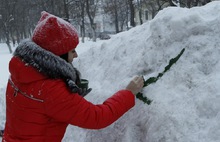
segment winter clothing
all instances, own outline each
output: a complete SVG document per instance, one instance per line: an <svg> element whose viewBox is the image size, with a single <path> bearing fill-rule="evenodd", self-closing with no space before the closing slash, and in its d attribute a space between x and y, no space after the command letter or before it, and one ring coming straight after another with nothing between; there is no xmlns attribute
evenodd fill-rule
<svg viewBox="0 0 220 142"><path fill-rule="evenodd" d="M39 46L30 40L26 40L19 45L15 51L14 55L9 64L9 70L11 74L6 93L6 122L4 135L2 141L13 142L60 142L64 135L67 126L70 124L84 128L93 129L98 129L103 128L111 124L115 121L131 108L135 105L135 96L129 91L125 90L121 90L105 101L103 104L95 105L87 101L75 91L75 83L77 76L77 72L75 68L61 58L46 50L46 47ZM60 53L59 51L54 54Z"/></svg>
<svg viewBox="0 0 220 142"><path fill-rule="evenodd" d="M79 78L79 72L74 67L59 56L65 54L76 47L78 43L78 36L73 26L61 19L55 16L45 12L42 12L42 16L35 29L32 40L26 40L19 44L15 51L13 56L9 64L9 70L11 74L7 87L6 94L6 119L5 130L3 136L2 141L13 142L61 142L68 124L90 129L98 129L106 127L115 121L133 106L135 98L131 91L125 90L119 91L100 105L95 105L89 102L82 97L84 93L82 91L77 85Z"/></svg>
<svg viewBox="0 0 220 142"><path fill-rule="evenodd" d="M40 14L42 15L33 33L33 35L32 39L36 44L45 49L52 52L53 53L58 56L66 53L72 49L76 48L79 42L77 31L75 29L71 24L60 18L48 13L44 11Z"/></svg>
<svg viewBox="0 0 220 142"><path fill-rule="evenodd" d="M0 137L2 137L4 132L4 130L0 130Z"/></svg>

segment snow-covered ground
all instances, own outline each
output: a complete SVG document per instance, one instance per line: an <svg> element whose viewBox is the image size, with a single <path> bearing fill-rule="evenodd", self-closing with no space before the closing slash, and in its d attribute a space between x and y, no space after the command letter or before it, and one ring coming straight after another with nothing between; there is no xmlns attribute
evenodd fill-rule
<svg viewBox="0 0 220 142"><path fill-rule="evenodd" d="M205 6L192 8L191 9L183 8L170 7L163 10L152 20L140 26L138 26L126 32L123 32L113 36L110 40L104 41L80 43L77 49L79 56L73 63L81 72L83 78L87 78L90 82L89 86L94 90L85 98L96 104L101 103L119 89L124 88L131 79L136 75L143 75L145 79L156 75L164 70L170 59L174 57L185 47L185 51L176 64L174 64L168 72L154 84L144 88L143 93L154 101L149 106L137 99L135 107L110 126L104 129L98 130L89 130L83 129L73 126L69 126L62 142L167 142L220 142L220 51L220 1L214 1ZM5 116L5 97L4 95L7 79L9 75L7 68L10 55L7 48L4 44L0 44L0 114L0 128L4 128Z"/></svg>

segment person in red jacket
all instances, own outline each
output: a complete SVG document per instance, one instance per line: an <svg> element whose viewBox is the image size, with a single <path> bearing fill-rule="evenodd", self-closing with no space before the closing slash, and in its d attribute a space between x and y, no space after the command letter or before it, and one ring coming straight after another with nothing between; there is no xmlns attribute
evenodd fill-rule
<svg viewBox="0 0 220 142"><path fill-rule="evenodd" d="M75 48L77 47L79 40L77 32L71 24L60 18L43 11L41 17L34 31L31 39L25 40L18 45L9 64L10 77L8 83L6 93L6 121L5 128L2 140L4 142L61 142L67 127L69 124L88 129L100 129L108 126L114 122L135 105L135 94L139 92L143 86L143 81L142 77L136 77L130 81L126 88L117 92L101 104L95 105L83 98L87 93L77 86L80 82L80 77L79 72L71 65L72 59L78 57Z"/></svg>

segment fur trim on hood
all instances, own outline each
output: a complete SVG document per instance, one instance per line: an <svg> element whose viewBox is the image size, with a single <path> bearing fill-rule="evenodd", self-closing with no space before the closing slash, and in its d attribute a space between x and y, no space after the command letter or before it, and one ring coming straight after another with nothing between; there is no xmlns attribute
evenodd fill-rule
<svg viewBox="0 0 220 142"><path fill-rule="evenodd" d="M14 53L14 56L18 57L25 63L33 67L41 73L52 79L63 79L66 83L70 90L75 93L80 91L76 83L80 82L80 75L79 71L70 64L63 59L56 55L42 48L35 43L29 39L26 39L19 44Z"/></svg>

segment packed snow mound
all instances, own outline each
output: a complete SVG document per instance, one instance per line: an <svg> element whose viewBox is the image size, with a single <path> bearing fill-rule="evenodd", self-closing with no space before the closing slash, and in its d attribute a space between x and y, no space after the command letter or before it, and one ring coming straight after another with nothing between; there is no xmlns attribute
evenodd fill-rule
<svg viewBox="0 0 220 142"><path fill-rule="evenodd" d="M140 26L138 26L126 32L121 33L114 36L109 40L99 46L95 46L80 55L75 65L82 73L82 77L87 78L90 82L90 86L94 90L85 98L94 103L101 103L119 89L123 89L134 75L143 75L145 79L154 76L163 71L164 67L168 64L170 59L174 57L185 47L185 51L180 58L162 78L156 83L144 88L143 93L154 101L149 106L138 99L136 102L136 106L122 117L117 122L106 128L101 130L86 130L70 126L67 131L64 141L70 139L74 141L95 142L178 142L220 142L220 87L220 27L220 2L216 1L208 4L202 7L197 7L189 9L185 8L170 7L160 11L154 19Z"/></svg>

